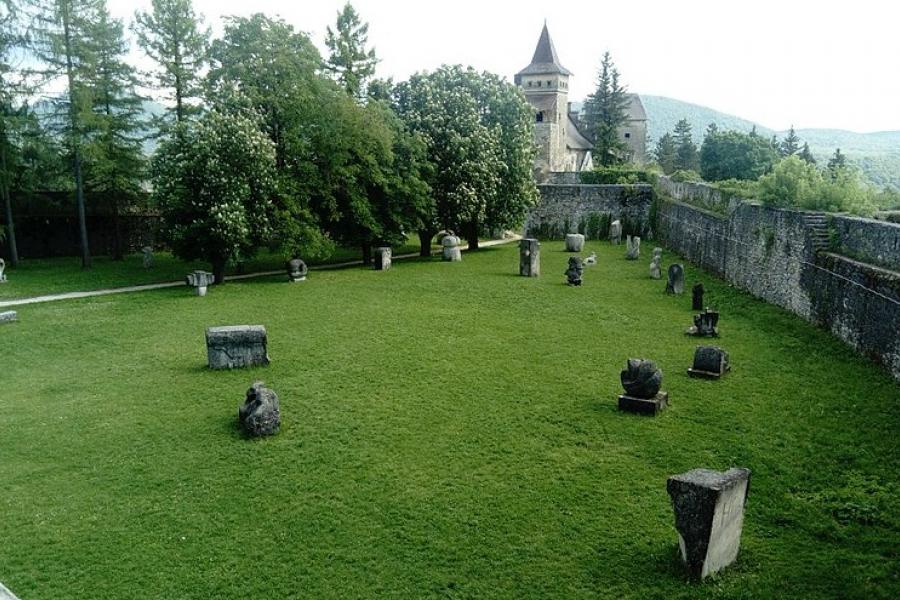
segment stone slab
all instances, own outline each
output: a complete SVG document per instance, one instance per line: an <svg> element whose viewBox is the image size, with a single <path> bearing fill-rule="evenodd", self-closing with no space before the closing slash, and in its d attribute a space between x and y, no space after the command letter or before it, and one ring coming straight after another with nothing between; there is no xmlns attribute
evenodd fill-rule
<svg viewBox="0 0 900 600"><path fill-rule="evenodd" d="M5 311L0 313L0 323L5 323L14 322L18 320L16 311Z"/></svg>
<svg viewBox="0 0 900 600"><path fill-rule="evenodd" d="M267 352L267 333L265 327L261 326L240 325L234 326L211 327L206 329L206 338L209 369L228 369L268 365L270 361Z"/></svg>
<svg viewBox="0 0 900 600"><path fill-rule="evenodd" d="M620 395L618 398L618 406L620 410L637 414L650 415L654 416L666 409L668 404L668 392L658 392L655 397L648 399L638 398L626 395Z"/></svg>
<svg viewBox="0 0 900 600"><path fill-rule="evenodd" d="M692 368L688 368L687 372L690 377L695 378L709 379L713 380L717 380L721 378L722 374L714 372L706 371Z"/></svg>

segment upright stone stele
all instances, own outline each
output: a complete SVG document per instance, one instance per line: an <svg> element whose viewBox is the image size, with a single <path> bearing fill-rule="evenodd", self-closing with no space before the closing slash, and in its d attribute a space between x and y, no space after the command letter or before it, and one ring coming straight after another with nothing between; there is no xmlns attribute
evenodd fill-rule
<svg viewBox="0 0 900 600"><path fill-rule="evenodd" d="M698 346L695 351L692 367L688 369L688 375L695 378L718 379L731 369L728 355L726 351L719 347L713 346Z"/></svg>
<svg viewBox="0 0 900 600"><path fill-rule="evenodd" d="M622 226L620 220L614 220L610 225L610 243L617 245L621 244Z"/></svg>
<svg viewBox="0 0 900 600"><path fill-rule="evenodd" d="M270 361L267 352L267 333L265 327L261 326L242 325L238 326L211 327L206 329L206 339L209 369L229 369L268 365Z"/></svg>
<svg viewBox="0 0 900 600"><path fill-rule="evenodd" d="M637 236L632 236L628 235L626 241L626 259L631 260L637 260L640 255L640 248L641 238Z"/></svg>
<svg viewBox="0 0 900 600"><path fill-rule="evenodd" d="M585 237L583 234L571 233L566 235L565 240L566 252L580 252L583 250L585 242Z"/></svg>
<svg viewBox="0 0 900 600"><path fill-rule="evenodd" d="M212 285L214 282L214 275L209 272L198 270L186 275L186 284L193 287L196 295L202 297L206 295L208 286Z"/></svg>
<svg viewBox="0 0 900 600"><path fill-rule="evenodd" d="M568 260L568 267L565 273L567 280L567 285L572 286L582 286L584 266L580 257L570 257Z"/></svg>
<svg viewBox="0 0 900 600"><path fill-rule="evenodd" d="M7 277L5 273L6 264L4 259L0 258L0 283L6 283L7 281Z"/></svg>
<svg viewBox="0 0 900 600"><path fill-rule="evenodd" d="M528 277L538 277L540 274L540 242L536 239L530 238L526 238L519 241L520 259L520 265L519 272L521 276Z"/></svg>
<svg viewBox="0 0 900 600"><path fill-rule="evenodd" d="M280 406L277 394L271 389L266 387L262 381L255 381L246 393L245 403L239 408L239 423L243 431L250 437L259 437L277 434L280 427Z"/></svg>
<svg viewBox="0 0 900 600"><path fill-rule="evenodd" d="M0 324L4 323L8 323L17 321L17 311L5 311L0 313Z"/></svg>
<svg viewBox="0 0 900 600"><path fill-rule="evenodd" d="M149 269L153 268L154 264L153 248L150 246L144 246L142 249L143 256L142 257L142 265L144 269Z"/></svg>
<svg viewBox="0 0 900 600"><path fill-rule="evenodd" d="M460 247L460 239L456 236L451 234L443 237L441 241L442 251L442 261L457 262L462 260L462 257Z"/></svg>
<svg viewBox="0 0 900 600"><path fill-rule="evenodd" d="M391 247L377 247L373 249L373 269L380 271L385 271L391 269L392 263L392 252Z"/></svg>
<svg viewBox="0 0 900 600"><path fill-rule="evenodd" d="M703 310L704 306L704 294L705 290L702 283L698 283L692 287L692 310Z"/></svg>
<svg viewBox="0 0 900 600"><path fill-rule="evenodd" d="M661 370L654 361L643 359L628 359L626 369L621 372L620 377L625 393L618 398L618 406L620 410L641 414L656 415L667 407L668 401L668 392L660 392L663 374Z"/></svg>
<svg viewBox="0 0 900 600"><path fill-rule="evenodd" d="M666 291L667 294L674 294L679 295L683 294L684 288L684 270L683 265L677 263L670 266L668 270L668 277Z"/></svg>
<svg viewBox="0 0 900 600"><path fill-rule="evenodd" d="M730 565L736 560L739 550L746 501L749 489L750 471L745 468L733 468L724 473L707 469L695 469L679 475L671 476L667 482L667 491L671 499L675 515L675 525L679 535L679 546L682 558L691 576L699 580Z"/></svg>
<svg viewBox="0 0 900 600"><path fill-rule="evenodd" d="M301 282L306 280L308 273L308 267L303 259L293 258L287 262L287 271L290 282Z"/></svg>

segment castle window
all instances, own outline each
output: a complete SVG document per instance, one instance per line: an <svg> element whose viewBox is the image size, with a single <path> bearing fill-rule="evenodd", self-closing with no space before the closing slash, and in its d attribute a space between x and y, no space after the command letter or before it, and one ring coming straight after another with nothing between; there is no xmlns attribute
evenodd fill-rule
<svg viewBox="0 0 900 600"><path fill-rule="evenodd" d="M541 123L543 122L544 118L544 116L543 111L541 111L536 113L536 122Z"/></svg>
<svg viewBox="0 0 900 600"><path fill-rule="evenodd" d="M541 87L542 83L541 81L537 81L537 87Z"/></svg>
<svg viewBox="0 0 900 600"><path fill-rule="evenodd" d="M631 133L629 132L625 132L624 135L625 139L630 139L631 135Z"/></svg>
<svg viewBox="0 0 900 600"><path fill-rule="evenodd" d="M549 79L547 82L547 87L551 87L551 82Z"/></svg>

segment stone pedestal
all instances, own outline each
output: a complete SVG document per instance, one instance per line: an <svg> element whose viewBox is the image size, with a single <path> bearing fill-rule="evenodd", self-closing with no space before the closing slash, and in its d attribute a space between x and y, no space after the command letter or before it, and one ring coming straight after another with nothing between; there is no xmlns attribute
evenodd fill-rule
<svg viewBox="0 0 900 600"><path fill-rule="evenodd" d="M671 498L675 515L675 525L679 535L679 545L682 557L691 576L701 579L726 567L735 561L739 551L745 504L749 488L750 470L743 468L733 468L724 473L706 469L695 469L683 474L670 477L667 483L667 491Z"/></svg>
<svg viewBox="0 0 900 600"><path fill-rule="evenodd" d="M5 311L0 313L0 324L12 322L17 321L17 311Z"/></svg>
<svg viewBox="0 0 900 600"><path fill-rule="evenodd" d="M461 251L459 247L459 238L454 235L447 235L441 239L442 253L442 261L457 262L462 260Z"/></svg>
<svg viewBox="0 0 900 600"><path fill-rule="evenodd" d="M206 295L208 286L214 284L214 277L212 273L198 270L191 273L186 276L186 284L194 288L196 295L201 297Z"/></svg>
<svg viewBox="0 0 900 600"><path fill-rule="evenodd" d="M266 366L270 362L267 353L267 333L265 327L259 326L242 325L238 326L211 327L206 330L206 338L209 369L229 369L256 366Z"/></svg>
<svg viewBox="0 0 900 600"><path fill-rule="evenodd" d="M585 236L581 234L566 234L565 240L566 252L580 252L583 250L585 242Z"/></svg>
<svg viewBox="0 0 900 600"><path fill-rule="evenodd" d="M392 265L392 251L390 247L377 247L373 249L373 269L381 271L385 271L390 269Z"/></svg>
<svg viewBox="0 0 900 600"><path fill-rule="evenodd" d="M540 242L536 239L526 238L519 241L520 257L520 275L526 277L538 277L540 274Z"/></svg>
<svg viewBox="0 0 900 600"><path fill-rule="evenodd" d="M648 399L635 397L623 394L618 397L618 405L619 409L627 412L654 416L667 408L668 402L668 392L659 392L653 397Z"/></svg>
<svg viewBox="0 0 900 600"><path fill-rule="evenodd" d="M688 375L695 378L718 379L730 369L730 364L728 358L728 354L721 348L713 346L700 346L696 348L692 367L688 369Z"/></svg>

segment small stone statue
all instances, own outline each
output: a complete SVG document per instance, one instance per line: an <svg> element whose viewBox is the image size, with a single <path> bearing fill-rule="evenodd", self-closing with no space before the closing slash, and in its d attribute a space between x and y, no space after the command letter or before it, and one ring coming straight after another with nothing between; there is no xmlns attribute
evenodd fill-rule
<svg viewBox="0 0 900 600"><path fill-rule="evenodd" d="M383 247L376 247L373 251L373 268L376 270L385 271L390 269L392 265L392 249L388 246Z"/></svg>
<svg viewBox="0 0 900 600"><path fill-rule="evenodd" d="M186 281L187 285L194 287L196 295L201 297L206 295L208 286L214 284L214 277L212 273L198 270L186 275Z"/></svg>
<svg viewBox="0 0 900 600"><path fill-rule="evenodd" d="M638 260L640 253L640 246L641 238L637 236L632 236L628 235L626 241L626 259L631 260Z"/></svg>
<svg viewBox="0 0 900 600"><path fill-rule="evenodd" d="M295 258L287 262L287 270L290 282L298 282L305 281L308 273L308 267L303 259Z"/></svg>
<svg viewBox="0 0 900 600"><path fill-rule="evenodd" d="M705 290L702 283L698 283L692 287L692 310L703 310L704 306L704 302L703 299Z"/></svg>
<svg viewBox="0 0 900 600"><path fill-rule="evenodd" d="M582 286L582 278L584 269L581 257L570 257L568 261L568 268L565 273L567 277L567 284L571 286Z"/></svg>
<svg viewBox="0 0 900 600"><path fill-rule="evenodd" d="M651 262L650 267L650 277L657 280L661 278L660 263L661 262L662 248L657 247L654 248Z"/></svg>
<svg viewBox="0 0 900 600"><path fill-rule="evenodd" d="M619 396L619 408L626 411L654 415L667 407L668 394L660 391L663 374L654 361L642 359L628 359L626 369L621 372L620 378L625 394Z"/></svg>
<svg viewBox="0 0 900 600"><path fill-rule="evenodd" d="M719 313L716 311L711 311L707 309L703 312L693 317L694 325L686 331L686 334L701 337L716 337L719 335L717 325L719 318Z"/></svg>
<svg viewBox="0 0 900 600"><path fill-rule="evenodd" d="M693 366L688 369L689 376L711 379L718 379L730 369L729 357L726 351L719 347L713 346L698 346L695 351Z"/></svg>
<svg viewBox="0 0 900 600"><path fill-rule="evenodd" d="M597 261L597 256L595 252L593 252L585 259L584 264L587 266L591 266L596 265Z"/></svg>
<svg viewBox="0 0 900 600"><path fill-rule="evenodd" d="M580 252L583 250L585 242L585 236L582 234L573 233L575 234L566 234L565 240L566 252Z"/></svg>
<svg viewBox="0 0 900 600"><path fill-rule="evenodd" d="M280 407L277 395L274 391L266 387L262 381L255 381L247 391L245 403L239 408L239 423L244 432L251 437L258 437L272 435L278 432L280 427Z"/></svg>
<svg viewBox="0 0 900 600"><path fill-rule="evenodd" d="M620 220L616 220L611 223L610 228L610 241L612 244L619 245L621 241L622 230L622 226Z"/></svg>
<svg viewBox="0 0 900 600"><path fill-rule="evenodd" d="M540 273L540 244L537 239L527 238L519 241L520 261L520 276L529 277L538 277Z"/></svg>
<svg viewBox="0 0 900 600"><path fill-rule="evenodd" d="M684 290L684 270L683 265L677 263L670 266L668 270L668 278L666 290L666 294L672 294L681 295Z"/></svg>
<svg viewBox="0 0 900 600"><path fill-rule="evenodd" d="M443 237L441 241L442 251L442 261L457 262L462 260L461 252L459 247L460 239L454 235L450 234Z"/></svg>
<svg viewBox="0 0 900 600"><path fill-rule="evenodd" d="M149 269L153 268L154 264L153 248L150 246L144 246L142 249L143 256L142 259L142 265L144 269Z"/></svg>
<svg viewBox="0 0 900 600"><path fill-rule="evenodd" d="M0 283L5 283L7 282L7 278L4 272L6 267L6 265L5 261L1 258L0 259Z"/></svg>

